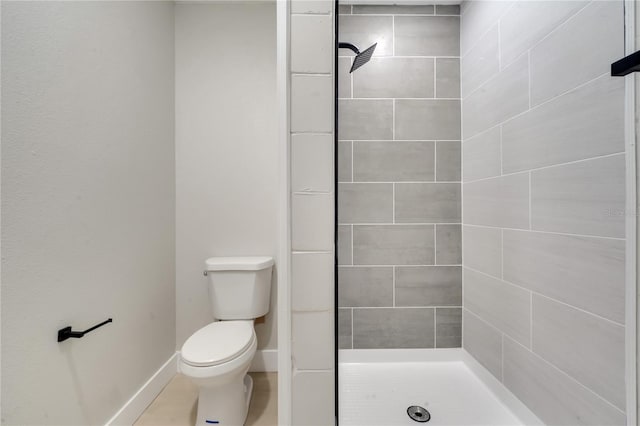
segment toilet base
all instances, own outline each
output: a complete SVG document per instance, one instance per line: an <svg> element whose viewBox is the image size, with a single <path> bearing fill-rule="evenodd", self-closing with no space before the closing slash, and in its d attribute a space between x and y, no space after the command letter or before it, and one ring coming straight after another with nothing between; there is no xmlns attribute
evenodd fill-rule
<svg viewBox="0 0 640 426"><path fill-rule="evenodd" d="M233 383L228 383L224 386L211 388L201 387L199 393L196 425L206 426L211 424L216 425L241 426L245 424L253 389L253 380L247 373L243 379Z"/></svg>

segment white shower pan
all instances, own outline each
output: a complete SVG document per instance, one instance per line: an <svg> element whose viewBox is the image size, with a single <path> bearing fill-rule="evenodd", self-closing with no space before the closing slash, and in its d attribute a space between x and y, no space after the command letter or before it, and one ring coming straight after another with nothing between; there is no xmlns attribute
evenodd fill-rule
<svg viewBox="0 0 640 426"><path fill-rule="evenodd" d="M499 425L543 425L541 421L483 367L462 349L439 349L377 350L339 350L339 426L407 426L423 424L428 426ZM431 418L427 423L418 423L407 416L407 408L414 405L422 406L429 411Z"/></svg>

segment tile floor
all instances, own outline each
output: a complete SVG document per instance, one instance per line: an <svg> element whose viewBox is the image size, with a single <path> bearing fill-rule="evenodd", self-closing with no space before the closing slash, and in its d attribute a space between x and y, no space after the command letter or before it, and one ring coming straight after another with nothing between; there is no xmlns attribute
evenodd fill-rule
<svg viewBox="0 0 640 426"><path fill-rule="evenodd" d="M134 426L180 426L195 425L198 390L183 374L177 374L139 418ZM254 389L247 420L245 426L277 426L277 373L249 373L254 381Z"/></svg>

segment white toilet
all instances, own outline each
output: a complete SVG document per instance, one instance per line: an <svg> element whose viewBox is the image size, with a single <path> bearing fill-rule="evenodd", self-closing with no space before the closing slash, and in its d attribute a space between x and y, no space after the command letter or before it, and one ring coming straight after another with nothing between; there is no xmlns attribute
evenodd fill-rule
<svg viewBox="0 0 640 426"><path fill-rule="evenodd" d="M209 299L211 304L213 317L218 320L196 331L184 344L181 351L180 371L198 386L199 394L196 425L206 425L213 424L239 426L244 424L247 414L253 386L252 379L247 373L256 351L257 341L254 329L254 319L265 315L269 309L272 268L275 261L270 257L214 257L206 260L205 273L208 278Z"/></svg>

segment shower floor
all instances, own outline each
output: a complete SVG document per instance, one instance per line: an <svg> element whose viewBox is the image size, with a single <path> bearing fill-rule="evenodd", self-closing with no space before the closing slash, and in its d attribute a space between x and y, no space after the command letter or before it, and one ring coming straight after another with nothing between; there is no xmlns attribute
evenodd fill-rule
<svg viewBox="0 0 640 426"><path fill-rule="evenodd" d="M446 350L438 353L435 360L415 362L416 353L408 360L393 362L398 358L394 355L403 351L362 350L357 351L340 351L339 376L339 395L340 401L339 418L341 426L404 425L418 425L407 416L407 408L415 404L426 408L431 414L430 426L441 425L526 425L461 359L462 350ZM393 361L380 361L386 351L392 355L385 357Z"/></svg>

